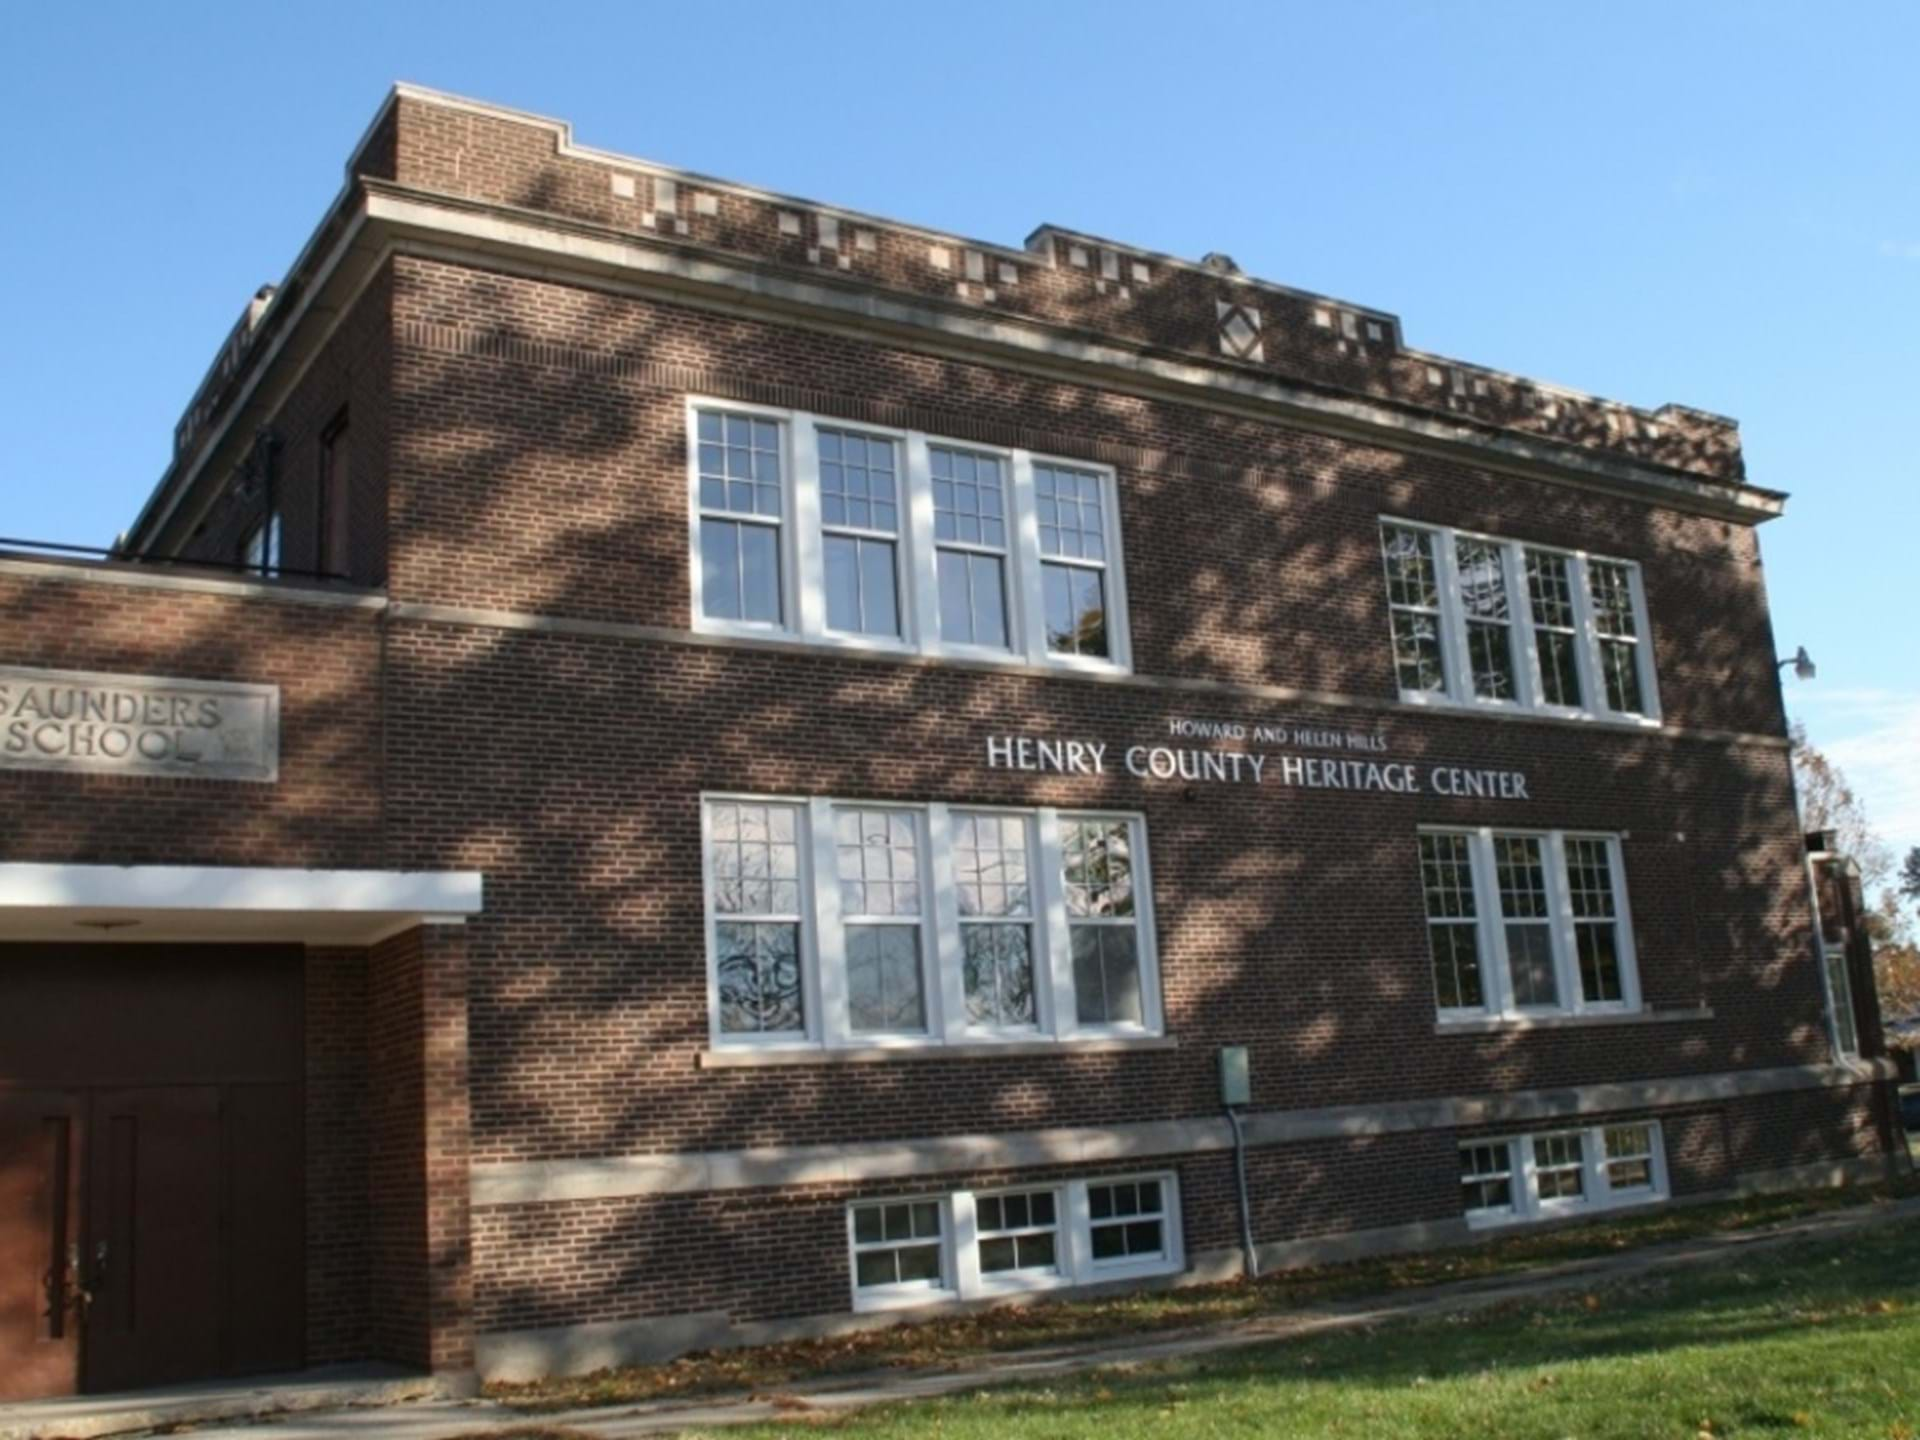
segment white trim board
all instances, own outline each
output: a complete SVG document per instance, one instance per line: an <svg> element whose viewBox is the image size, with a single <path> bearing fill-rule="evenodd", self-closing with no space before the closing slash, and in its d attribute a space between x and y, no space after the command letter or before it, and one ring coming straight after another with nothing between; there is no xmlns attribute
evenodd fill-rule
<svg viewBox="0 0 1920 1440"><path fill-rule="evenodd" d="M475 871L422 872L238 867L0 863L0 941L31 940L146 942L166 940L267 940L364 945L419 924L458 924L483 909L483 876Z"/></svg>

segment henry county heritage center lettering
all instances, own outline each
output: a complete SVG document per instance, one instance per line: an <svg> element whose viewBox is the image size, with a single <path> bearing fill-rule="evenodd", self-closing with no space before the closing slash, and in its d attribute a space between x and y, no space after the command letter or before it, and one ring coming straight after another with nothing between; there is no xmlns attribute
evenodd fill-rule
<svg viewBox="0 0 1920 1440"><path fill-rule="evenodd" d="M1123 745L1081 737L1003 735L986 738L988 768L1096 776L1118 769L1139 779L1190 783L1277 784L1293 788L1530 801L1525 772L1442 762L1412 762L1341 755L1284 753L1275 755L1249 749L1139 743ZM1387 748L1385 737L1372 732L1285 725L1245 725L1234 722L1173 720L1168 727L1174 739L1245 740L1320 750L1360 751L1376 757Z"/></svg>

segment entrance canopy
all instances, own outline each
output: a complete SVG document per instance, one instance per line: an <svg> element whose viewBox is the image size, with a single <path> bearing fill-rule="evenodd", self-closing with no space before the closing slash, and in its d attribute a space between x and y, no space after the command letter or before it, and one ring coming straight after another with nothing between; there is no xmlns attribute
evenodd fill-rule
<svg viewBox="0 0 1920 1440"><path fill-rule="evenodd" d="M280 941L327 945L366 945L421 924L458 924L482 909L483 876L475 871L318 870L256 867L134 866L0 863L0 941Z"/></svg>

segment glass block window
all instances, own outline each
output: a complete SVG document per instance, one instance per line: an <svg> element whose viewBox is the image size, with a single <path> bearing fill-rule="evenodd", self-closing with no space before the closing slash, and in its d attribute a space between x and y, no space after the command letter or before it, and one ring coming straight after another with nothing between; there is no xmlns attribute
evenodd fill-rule
<svg viewBox="0 0 1920 1440"><path fill-rule="evenodd" d="M1627 1192L1651 1192L1655 1187L1653 1127L1646 1124L1608 1126L1604 1131L1605 1163L1608 1189L1615 1194Z"/></svg>
<svg viewBox="0 0 1920 1440"><path fill-rule="evenodd" d="M902 1289L932 1291L947 1290L945 1204L936 1200L905 1201L854 1205L851 1216L855 1292Z"/></svg>
<svg viewBox="0 0 1920 1440"><path fill-rule="evenodd" d="M1459 1150L1464 1211L1469 1215L1506 1214L1514 1210L1512 1147L1510 1142L1501 1140L1476 1142L1462 1145Z"/></svg>
<svg viewBox="0 0 1920 1440"><path fill-rule="evenodd" d="M1444 693L1448 686L1441 632L1441 594L1432 532L1384 523L1381 534L1398 682L1402 692Z"/></svg>
<svg viewBox="0 0 1920 1440"><path fill-rule="evenodd" d="M850 1028L857 1033L921 1033L927 1025L921 945L924 889L917 813L906 809L839 807L835 814L837 871L844 936Z"/></svg>
<svg viewBox="0 0 1920 1440"><path fill-rule="evenodd" d="M1508 598L1502 546L1494 542L1462 536L1456 539L1456 567L1467 642L1466 653L1474 696L1484 699L1510 701L1517 698L1512 636L1512 615Z"/></svg>
<svg viewBox="0 0 1920 1440"><path fill-rule="evenodd" d="M1088 1206L1092 1260L1097 1265L1166 1258L1168 1251L1163 1183L1155 1179L1088 1185Z"/></svg>
<svg viewBox="0 0 1920 1440"><path fill-rule="evenodd" d="M1629 568L1616 562L1594 560L1588 563L1589 588L1600 661L1600 670L1609 709L1626 714L1641 714L1644 709L1639 669L1639 633Z"/></svg>
<svg viewBox="0 0 1920 1440"><path fill-rule="evenodd" d="M1522 1008L1547 1008L1560 1004L1552 923L1542 842L1539 837L1523 835L1494 835L1493 849L1514 1004Z"/></svg>
<svg viewBox="0 0 1920 1440"><path fill-rule="evenodd" d="M902 634L897 557L900 522L900 496L896 443L888 438L823 427L816 432L827 628L835 632L897 638Z"/></svg>
<svg viewBox="0 0 1920 1440"><path fill-rule="evenodd" d="M1108 657L1106 520L1103 511L1103 478L1098 474L1036 462L1034 479L1048 650L1058 653Z"/></svg>
<svg viewBox="0 0 1920 1440"><path fill-rule="evenodd" d="M711 876L720 1028L723 1033L746 1035L789 1035L805 1033L801 947L802 909L799 810L791 805L725 802L712 804L709 815Z"/></svg>
<svg viewBox="0 0 1920 1440"><path fill-rule="evenodd" d="M930 449L941 636L950 643L1006 649L1011 645L1006 580L1008 543L1005 466L998 457L936 446Z"/></svg>
<svg viewBox="0 0 1920 1440"><path fill-rule="evenodd" d="M1059 1210L1056 1193L1051 1190L1031 1190L979 1195L975 1207L979 1265L983 1274L1002 1275L1014 1273L1053 1274L1060 1273Z"/></svg>
<svg viewBox="0 0 1920 1440"><path fill-rule="evenodd" d="M1429 946L1439 1006L1442 1010L1481 1009L1486 1003L1479 956L1478 919L1469 836L1455 833L1424 833L1419 837L1421 874L1427 914Z"/></svg>
<svg viewBox="0 0 1920 1440"><path fill-rule="evenodd" d="M780 625L783 619L780 556L784 495L781 473L781 427L777 421L738 414L705 410L698 412L696 445L703 614L708 618Z"/></svg>
<svg viewBox="0 0 1920 1440"><path fill-rule="evenodd" d="M1579 636L1567 555L1529 548L1525 552L1525 569L1538 661L1540 692L1545 705L1578 709L1583 704L1578 660Z"/></svg>
<svg viewBox="0 0 1920 1440"><path fill-rule="evenodd" d="M1573 931L1583 1000L1590 1004L1623 1002L1625 994L1620 956L1619 924L1615 904L1610 843L1604 838L1574 836L1566 839L1567 882L1573 915Z"/></svg>
<svg viewBox="0 0 1920 1440"><path fill-rule="evenodd" d="M1586 1195L1585 1170L1585 1137L1581 1131L1537 1136L1533 1140L1535 1187L1538 1198L1543 1202L1579 1200Z"/></svg>
<svg viewBox="0 0 1920 1440"><path fill-rule="evenodd" d="M1133 870L1131 822L1121 819L1062 816L1060 823L1064 890L1073 963L1075 996L1079 1022L1083 1025L1140 1024L1143 1014Z"/></svg>
<svg viewBox="0 0 1920 1440"><path fill-rule="evenodd" d="M964 961L963 988L969 1022L995 1028L1032 1028L1039 1022L1033 958L1033 899L1030 881L1029 828L1025 817L1008 814L957 812L952 816L954 865Z"/></svg>

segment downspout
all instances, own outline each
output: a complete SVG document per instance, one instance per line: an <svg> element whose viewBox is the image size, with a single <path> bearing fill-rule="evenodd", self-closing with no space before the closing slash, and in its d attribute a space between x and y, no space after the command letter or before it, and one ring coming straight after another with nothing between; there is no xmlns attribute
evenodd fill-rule
<svg viewBox="0 0 1920 1440"><path fill-rule="evenodd" d="M1244 1126L1237 1106L1230 1104L1225 1107L1234 1138L1235 1167L1245 1275L1251 1280L1259 1277L1259 1262L1251 1225L1250 1202L1246 1168L1246 1151Z"/></svg>

